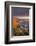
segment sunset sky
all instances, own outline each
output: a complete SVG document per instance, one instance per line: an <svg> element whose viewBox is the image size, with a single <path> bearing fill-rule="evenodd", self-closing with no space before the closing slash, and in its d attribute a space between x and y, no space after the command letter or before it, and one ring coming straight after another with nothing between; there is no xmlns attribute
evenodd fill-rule
<svg viewBox="0 0 36 46"><path fill-rule="evenodd" d="M22 7L24 8L18 7L12 7L12 11L11 9L12 13L13 16L21 15L19 16L24 15L26 15L24 14L29 15L29 9L31 8L26 8Z"/></svg>
<svg viewBox="0 0 36 46"><path fill-rule="evenodd" d="M19 23L19 17L21 17L22 20L24 18L24 19L27 19L29 15L29 10L30 8L20 8L20 7L13 7L11 11L12 11L12 16L13 16L13 27L16 28ZM27 15L25 16L25 14ZM24 23L23 21L22 23ZM21 16L22 16L22 17ZM24 16L25 16L25 17Z"/></svg>

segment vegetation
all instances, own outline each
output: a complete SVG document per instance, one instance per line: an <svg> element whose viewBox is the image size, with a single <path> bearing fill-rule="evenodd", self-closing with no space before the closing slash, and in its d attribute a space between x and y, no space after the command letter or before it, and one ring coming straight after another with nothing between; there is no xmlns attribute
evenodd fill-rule
<svg viewBox="0 0 36 46"><path fill-rule="evenodd" d="M28 28L24 28L22 29L19 24L16 28L13 28L13 35L16 36L20 36L29 35L29 29Z"/></svg>

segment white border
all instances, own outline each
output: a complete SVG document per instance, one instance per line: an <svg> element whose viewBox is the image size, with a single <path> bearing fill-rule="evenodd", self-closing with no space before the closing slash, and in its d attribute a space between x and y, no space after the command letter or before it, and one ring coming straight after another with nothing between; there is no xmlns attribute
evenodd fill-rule
<svg viewBox="0 0 36 46"><path fill-rule="evenodd" d="M9 14L10 18L9 21L10 19L9 24L10 24L9 29L9 35L10 41L22 40L27 40L32 39L33 41L33 7L32 6L28 6L22 5L23 6L19 5L10 5L9 7L10 11ZM29 16L29 34L30 32L29 36L15 36L11 37L11 7L24 7L31 8L29 12L30 13Z"/></svg>

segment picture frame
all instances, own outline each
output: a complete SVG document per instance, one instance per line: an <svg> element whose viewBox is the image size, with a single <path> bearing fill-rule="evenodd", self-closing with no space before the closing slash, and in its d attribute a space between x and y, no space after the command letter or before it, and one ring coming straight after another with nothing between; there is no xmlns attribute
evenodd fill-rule
<svg viewBox="0 0 36 46"><path fill-rule="evenodd" d="M10 1L6 1L5 4L5 23L6 21L5 26L5 44L9 44L18 43L22 43L31 42L35 42L35 3L22 2L16 2ZM18 25L18 23L19 23L19 24Z"/></svg>

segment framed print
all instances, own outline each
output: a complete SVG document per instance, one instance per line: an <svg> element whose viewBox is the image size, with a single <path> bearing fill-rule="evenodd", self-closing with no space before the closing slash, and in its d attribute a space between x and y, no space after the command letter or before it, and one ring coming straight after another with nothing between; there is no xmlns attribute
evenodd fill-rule
<svg viewBox="0 0 36 46"><path fill-rule="evenodd" d="M31 3L21 2L16 2L6 1L5 4L5 16L6 24L5 23L6 27L5 31L6 29L5 34L5 42L6 44L15 43L20 43L31 42L35 42L35 3Z"/></svg>

